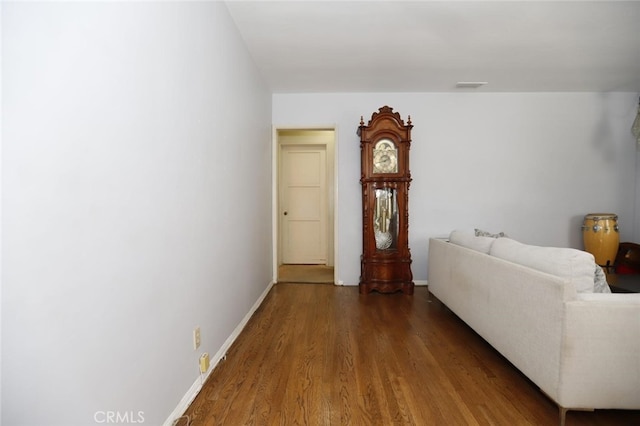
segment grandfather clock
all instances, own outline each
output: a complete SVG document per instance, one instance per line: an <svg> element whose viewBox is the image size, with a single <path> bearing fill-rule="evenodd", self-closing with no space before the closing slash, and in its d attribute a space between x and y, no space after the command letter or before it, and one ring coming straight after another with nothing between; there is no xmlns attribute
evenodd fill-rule
<svg viewBox="0 0 640 426"><path fill-rule="evenodd" d="M358 131L360 137L361 159L361 174L363 221L363 252L361 258L361 272L359 286L359 292L365 294L374 291L389 293L400 291L406 294L413 294L414 286L411 268L411 256L408 244L408 194L411 178L409 167L409 154L412 126L410 116L405 125L399 114L390 107L384 106L374 113L366 126L362 117Z"/></svg>

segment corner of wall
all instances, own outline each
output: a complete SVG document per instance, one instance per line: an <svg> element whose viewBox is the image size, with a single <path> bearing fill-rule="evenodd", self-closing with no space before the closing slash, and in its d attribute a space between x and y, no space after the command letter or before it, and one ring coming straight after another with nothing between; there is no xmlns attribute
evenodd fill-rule
<svg viewBox="0 0 640 426"><path fill-rule="evenodd" d="M226 359L226 354L233 343L238 337L254 313L260 306L275 283L272 280L251 308L217 352L212 358L212 362L208 371L197 378L192 385L187 391L176 407L163 424L163 426L173 426L175 421L184 415L184 414L202 389L204 384L215 368L220 362Z"/></svg>

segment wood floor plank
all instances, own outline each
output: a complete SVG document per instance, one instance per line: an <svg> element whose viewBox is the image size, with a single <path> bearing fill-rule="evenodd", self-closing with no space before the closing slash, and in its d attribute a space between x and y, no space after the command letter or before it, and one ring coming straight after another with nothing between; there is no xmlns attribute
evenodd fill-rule
<svg viewBox="0 0 640 426"><path fill-rule="evenodd" d="M281 283L275 285L227 353L226 360L219 363L188 410L192 426L253 425L558 425L558 408L538 388L471 329L422 287L416 287L414 295L359 294L357 287ZM640 425L640 410L597 410L593 412L568 411L566 425Z"/></svg>

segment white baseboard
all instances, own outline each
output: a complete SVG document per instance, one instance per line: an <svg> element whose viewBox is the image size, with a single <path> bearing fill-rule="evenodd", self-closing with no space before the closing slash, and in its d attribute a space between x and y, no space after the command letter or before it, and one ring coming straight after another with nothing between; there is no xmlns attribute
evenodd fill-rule
<svg viewBox="0 0 640 426"><path fill-rule="evenodd" d="M428 281L426 280L414 280L414 285L417 286L428 286ZM353 284L347 284L340 280L334 285L339 286L358 286L358 284L357 283Z"/></svg>
<svg viewBox="0 0 640 426"><path fill-rule="evenodd" d="M173 426L174 422L184 414L201 390L204 383L219 362L224 359L228 350L240 334L253 314L262 303L274 284L273 280L264 291L249 311L227 339L219 350L211 359L211 365L208 372L198 377L176 407L163 424L163 426Z"/></svg>

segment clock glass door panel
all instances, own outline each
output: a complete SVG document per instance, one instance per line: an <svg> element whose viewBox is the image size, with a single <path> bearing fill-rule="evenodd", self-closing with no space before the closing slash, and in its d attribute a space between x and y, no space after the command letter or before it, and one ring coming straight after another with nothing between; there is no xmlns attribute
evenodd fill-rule
<svg viewBox="0 0 640 426"><path fill-rule="evenodd" d="M373 225L376 247L377 250L395 250L397 246L398 214L397 198L395 189L387 188L375 190L375 202L373 218Z"/></svg>

